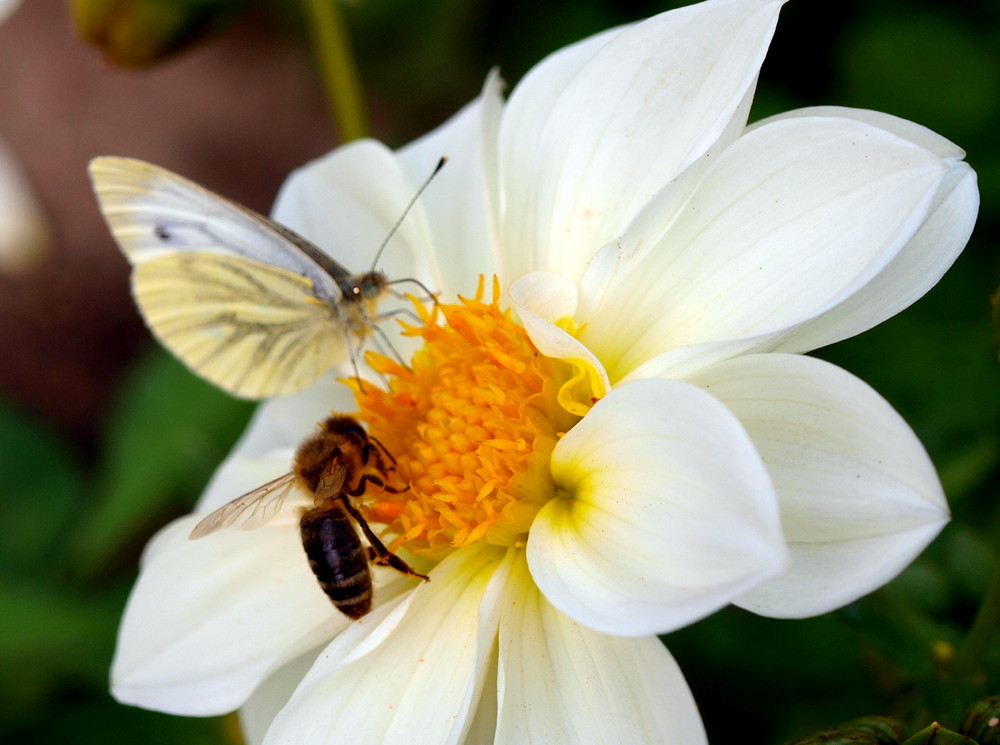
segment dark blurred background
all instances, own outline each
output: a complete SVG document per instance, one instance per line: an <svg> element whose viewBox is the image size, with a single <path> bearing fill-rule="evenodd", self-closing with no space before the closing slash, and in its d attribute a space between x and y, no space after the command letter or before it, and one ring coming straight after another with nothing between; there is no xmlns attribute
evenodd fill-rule
<svg viewBox="0 0 1000 745"><path fill-rule="evenodd" d="M127 268L99 216L86 175L87 160L98 154L131 155L163 165L265 213L288 171L337 145L296 4L276 2L253 10L226 31L148 70L117 69L77 37L65 1L28 0L0 28L0 137L20 161L48 219L53 238L49 251L28 271L0 278L0 742L238 743L233 719L194 720L168 717L117 705L105 690L115 631L143 542L167 520L188 510L251 411L193 378L153 345L128 295ZM895 714L920 725L940 718L947 726L975 696L1000 692L996 642L974 675L959 676L949 667L997 566L1000 531L1000 378L989 299L1000 282L997 212L1000 178L1000 1L985 0L944 3L914 0L793 0L785 9L764 70L752 119L804 105L834 104L878 109L915 120L961 144L979 175L984 207L970 246L938 287L908 311L873 331L820 353L867 380L903 413L932 454L951 500L955 519L922 559L889 587L833 615L805 621L770 621L731 609L667 639L700 703L713 743L778 743L862 714ZM547 53L588 34L687 3L623 1L370 0L343 7L366 91L372 135L396 147L430 129L476 95L488 70L497 64L510 85Z"/></svg>

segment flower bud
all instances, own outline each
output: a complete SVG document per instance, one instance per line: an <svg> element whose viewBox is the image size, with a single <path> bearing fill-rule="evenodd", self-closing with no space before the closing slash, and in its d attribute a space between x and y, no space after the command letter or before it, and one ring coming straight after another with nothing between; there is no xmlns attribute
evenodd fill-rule
<svg viewBox="0 0 1000 745"><path fill-rule="evenodd" d="M898 745L904 741L909 734L907 727L897 720L880 716L867 716L848 721L833 729L818 732L792 742L787 745Z"/></svg>
<svg viewBox="0 0 1000 745"><path fill-rule="evenodd" d="M936 722L928 727L920 731L904 742L903 745L977 745L974 741L963 735L946 729Z"/></svg>
<svg viewBox="0 0 1000 745"><path fill-rule="evenodd" d="M140 67L154 64L165 57L226 27L255 0L72 0L72 11L78 32L84 40L101 49L111 62L124 66Z"/></svg>
<svg viewBox="0 0 1000 745"><path fill-rule="evenodd" d="M972 738L980 745L1000 745L1000 695L984 699L972 705L966 712L958 729L959 732Z"/></svg>

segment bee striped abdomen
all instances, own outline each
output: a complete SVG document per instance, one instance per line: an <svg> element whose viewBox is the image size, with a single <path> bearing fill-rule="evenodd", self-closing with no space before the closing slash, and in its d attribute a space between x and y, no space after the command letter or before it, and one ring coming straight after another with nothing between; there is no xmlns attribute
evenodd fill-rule
<svg viewBox="0 0 1000 745"><path fill-rule="evenodd" d="M360 618L370 611L372 600L372 581L367 550L363 545L345 510L336 503L332 506L318 507L307 512L301 517L300 526L301 538L310 566L323 590L338 609L352 619Z"/></svg>

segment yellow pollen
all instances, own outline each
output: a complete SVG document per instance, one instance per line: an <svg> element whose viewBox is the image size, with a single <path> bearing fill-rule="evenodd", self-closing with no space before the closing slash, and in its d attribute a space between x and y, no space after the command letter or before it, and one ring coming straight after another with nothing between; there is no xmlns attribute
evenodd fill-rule
<svg viewBox="0 0 1000 745"><path fill-rule="evenodd" d="M558 389L572 374L567 365L538 354L523 328L499 307L499 284L494 278L492 302L485 302L482 279L475 297L428 310L422 303L414 303L421 324L404 326L404 334L424 341L408 369L387 356L370 353L367 361L388 380L388 390L353 384L361 421L396 460L392 483L409 485L399 493L370 488L359 507L369 522L384 524L390 550L401 548L437 559L450 551L482 539L501 546L523 542L535 513L555 494L549 470L549 457L560 435L576 422L557 404Z"/></svg>

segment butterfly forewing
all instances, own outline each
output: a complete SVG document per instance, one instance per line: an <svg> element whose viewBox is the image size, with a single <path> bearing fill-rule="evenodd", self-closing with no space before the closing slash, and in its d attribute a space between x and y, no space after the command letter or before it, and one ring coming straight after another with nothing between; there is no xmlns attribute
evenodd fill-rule
<svg viewBox="0 0 1000 745"><path fill-rule="evenodd" d="M90 172L102 210L114 235L130 260L135 264L164 252L222 252L283 268L312 279L317 297L336 303L350 283L350 273L302 237L262 215L169 171L135 159L100 157L91 161Z"/></svg>
<svg viewBox="0 0 1000 745"><path fill-rule="evenodd" d="M102 210L121 249L133 265L133 294L153 333L193 371L232 394L249 399L293 394L311 384L350 354L348 335L359 339L371 332L376 298L385 291L385 276L375 271L355 277L299 235L265 217L166 170L137 160L105 157L92 160L90 171Z"/></svg>
<svg viewBox="0 0 1000 745"><path fill-rule="evenodd" d="M204 537L221 529L231 527L246 530L256 529L265 525L277 516L295 484L295 474L287 473L230 502L209 514L196 525L189 536L192 540Z"/></svg>
<svg viewBox="0 0 1000 745"><path fill-rule="evenodd" d="M192 369L221 388L241 397L258 398L286 395L302 389L344 358L346 341L341 309L315 300L309 279L267 264L210 253L173 253L155 257L136 266L133 276L133 294L147 322L161 342Z"/></svg>

